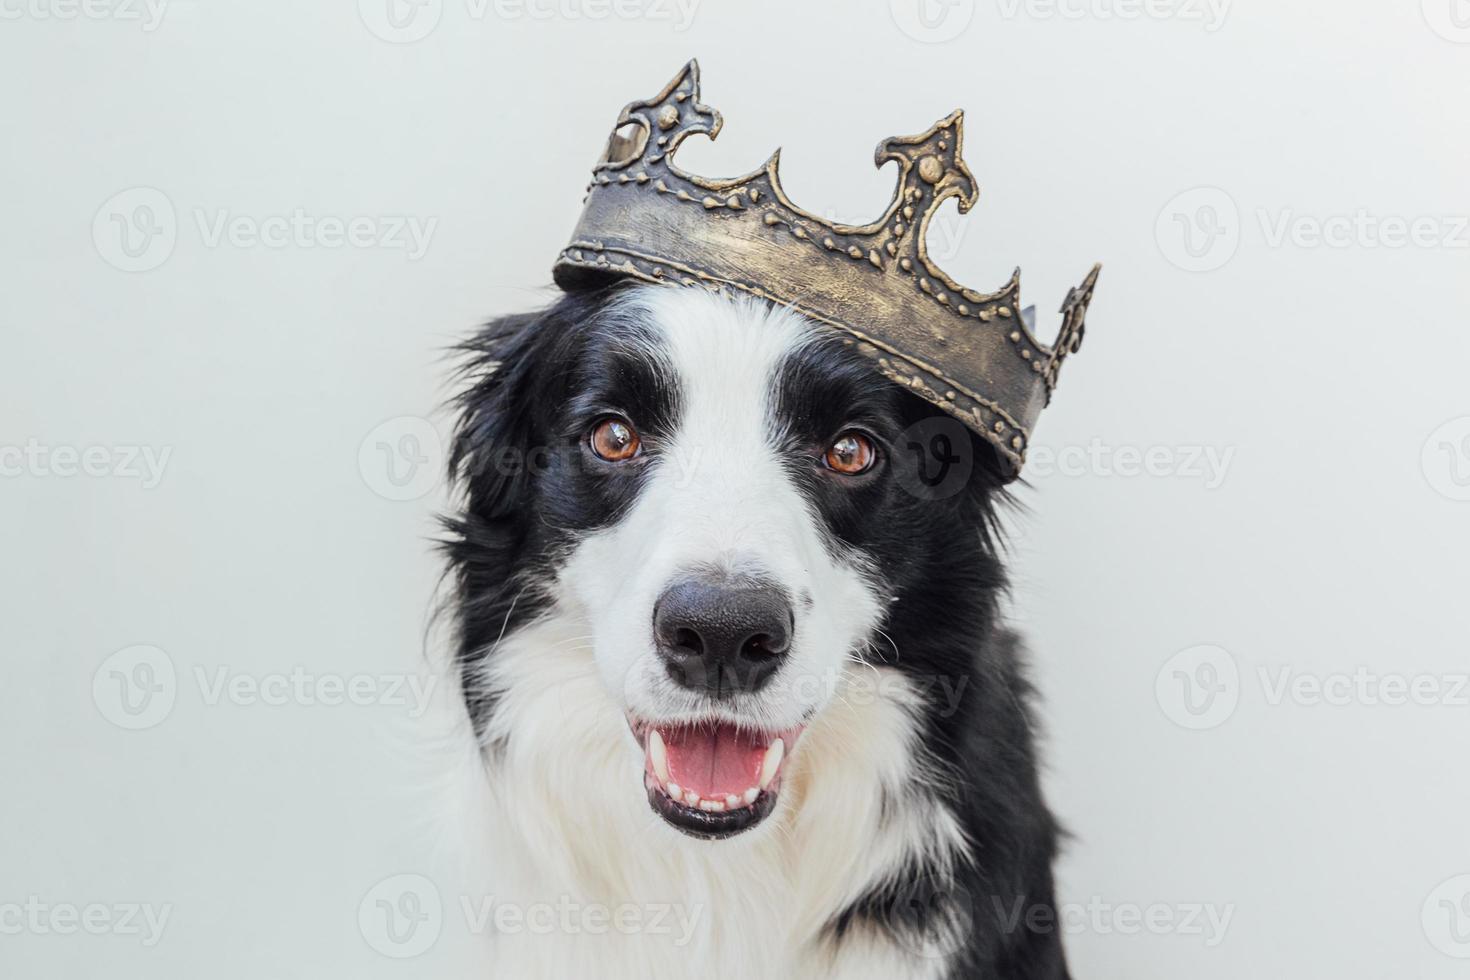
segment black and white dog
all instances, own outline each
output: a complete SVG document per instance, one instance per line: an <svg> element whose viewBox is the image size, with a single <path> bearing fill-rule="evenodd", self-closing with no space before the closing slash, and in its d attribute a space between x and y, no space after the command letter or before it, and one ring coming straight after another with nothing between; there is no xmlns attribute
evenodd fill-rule
<svg viewBox="0 0 1470 980"><path fill-rule="evenodd" d="M570 927L497 936L490 976L510 978L1066 978L1054 916L1052 871L1059 833L1040 793L1017 641L998 625L997 599L1005 584L994 527L1002 481L988 445L963 429L973 469L953 494L911 493L920 458L903 435L942 413L886 379L836 334L783 308L699 288L631 284L564 296L543 312L495 321L473 342L451 466L464 494L447 546L456 588L458 673L489 781L485 834L498 901L602 910Z"/></svg>

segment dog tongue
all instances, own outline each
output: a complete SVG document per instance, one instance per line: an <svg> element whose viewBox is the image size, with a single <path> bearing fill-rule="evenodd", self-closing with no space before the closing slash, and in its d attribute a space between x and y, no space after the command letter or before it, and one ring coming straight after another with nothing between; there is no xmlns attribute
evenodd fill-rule
<svg viewBox="0 0 1470 980"><path fill-rule="evenodd" d="M729 796L742 796L748 788L758 786L767 745L764 736L737 730L733 725L721 724L658 729L665 744L670 781L707 799L722 800Z"/></svg>

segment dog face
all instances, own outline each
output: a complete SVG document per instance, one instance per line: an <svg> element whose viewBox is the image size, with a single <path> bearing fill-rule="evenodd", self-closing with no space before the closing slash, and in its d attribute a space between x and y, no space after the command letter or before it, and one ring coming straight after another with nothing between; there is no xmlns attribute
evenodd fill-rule
<svg viewBox="0 0 1470 980"><path fill-rule="evenodd" d="M958 494L927 494L925 446L914 430L945 423L968 462L985 461L981 445L956 423L886 379L840 338L785 310L696 288L641 286L564 302L552 316L508 324L501 364L466 395L455 460L470 493L458 543L466 650L485 657L499 634L551 608L576 614L585 624L596 671L643 752L643 788L654 811L684 833L709 838L730 836L760 824L777 806L784 760L799 750L802 731L829 703L848 673L891 656L882 639L892 604L939 573L955 521L975 520L972 478ZM489 699L470 694L472 710L489 710Z"/></svg>

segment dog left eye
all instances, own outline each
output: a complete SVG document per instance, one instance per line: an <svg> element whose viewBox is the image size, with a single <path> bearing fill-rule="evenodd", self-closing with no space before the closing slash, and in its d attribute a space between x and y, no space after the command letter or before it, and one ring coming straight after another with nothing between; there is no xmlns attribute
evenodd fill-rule
<svg viewBox="0 0 1470 980"><path fill-rule="evenodd" d="M622 417L607 417L594 424L588 435L588 443L593 453L601 459L611 462L622 462L630 459L637 455L641 446L641 440L631 422Z"/></svg>
<svg viewBox="0 0 1470 980"><path fill-rule="evenodd" d="M872 440L861 432L850 430L839 435L826 450L822 459L824 465L829 469L845 475L856 475L868 471L876 461L877 452Z"/></svg>

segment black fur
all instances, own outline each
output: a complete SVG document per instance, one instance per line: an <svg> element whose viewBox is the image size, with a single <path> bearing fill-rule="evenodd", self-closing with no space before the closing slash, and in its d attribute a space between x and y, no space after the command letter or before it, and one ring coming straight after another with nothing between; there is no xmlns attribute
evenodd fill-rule
<svg viewBox="0 0 1470 980"><path fill-rule="evenodd" d="M455 603L460 667L477 732L491 707L472 675L482 651L544 610L547 597L538 590L552 566L581 533L612 522L635 496L637 471L611 471L588 464L582 431L608 409L637 404L657 426L671 424L676 396L659 366L626 354L601 315L618 287L566 296L543 312L495 320L463 347L466 388L457 400L459 419L450 454L450 476L465 492L464 508L444 522L450 535L443 545L456 581ZM619 324L619 330L637 329L636 324Z"/></svg>
<svg viewBox="0 0 1470 980"><path fill-rule="evenodd" d="M944 885L937 869L914 866L851 906L829 924L826 940L837 944L857 928L881 928L916 950L928 938L958 953L954 977L1061 980L1068 976L1055 912L1051 869L1060 833L1040 794L1028 699L1017 641L998 624L998 601L1005 587L995 509L1006 499L989 445L874 371L872 363L835 338L806 350L778 379L778 432L791 471L824 518L833 548L858 551L872 558L891 601L881 630L858 656L904 673L932 700L922 719L924 740L954 788L945 800L975 846L952 884ZM620 352L616 335L637 325L607 322L613 288L564 296L542 313L497 320L466 346L466 381L450 468L465 497L445 545L455 583L460 665L468 679L497 638L530 620L548 601L536 588L582 533L616 520L639 490L637 468L615 472L588 464L582 433L601 412L636 409L642 425L669 426L676 417L679 394L660 365ZM872 433L881 448L881 463L859 479L839 479L811 464L834 435L854 424ZM967 478L924 493L935 477L933 450L969 472ZM494 707L468 682L468 708L479 730Z"/></svg>

